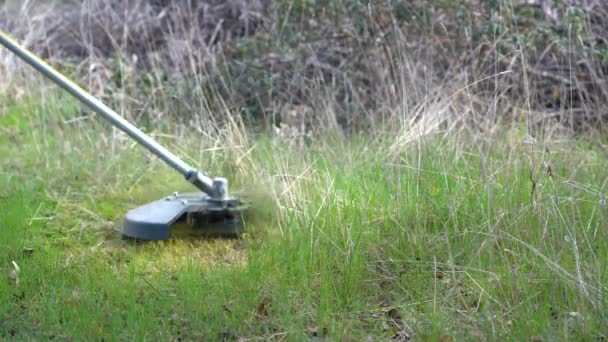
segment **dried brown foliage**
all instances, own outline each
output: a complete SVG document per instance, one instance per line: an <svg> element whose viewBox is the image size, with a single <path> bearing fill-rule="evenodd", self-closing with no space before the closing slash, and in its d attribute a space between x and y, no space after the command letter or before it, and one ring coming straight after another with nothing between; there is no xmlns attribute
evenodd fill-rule
<svg viewBox="0 0 608 342"><path fill-rule="evenodd" d="M159 99L155 105L160 112L213 112L217 102L249 117L275 123L295 108L305 108L308 117L297 125L353 129L381 127L396 121L412 127L428 121L434 130L466 122L481 127L492 126L500 119L526 114L534 124L555 120L573 128L596 125L607 120L606 109L608 65L608 2L592 0L568 0L559 5L544 1L457 1L447 2L353 1L341 0L315 5L297 2L260 0L158 0L150 1L85 0L69 2L47 2L43 11L40 2L30 1L14 6L4 5L0 14L5 27L36 51L55 60L76 62L85 79L98 78L99 88L116 89L116 70L112 61L119 57L121 64L121 87L125 87L125 79L133 79L132 88ZM137 85L143 75L147 77L148 90ZM170 89L177 89L177 94L166 95Z"/></svg>

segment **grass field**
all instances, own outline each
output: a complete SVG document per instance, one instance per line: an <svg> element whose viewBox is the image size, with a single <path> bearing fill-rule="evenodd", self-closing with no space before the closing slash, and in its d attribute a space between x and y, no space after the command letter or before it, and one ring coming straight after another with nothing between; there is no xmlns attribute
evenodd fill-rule
<svg viewBox="0 0 608 342"><path fill-rule="evenodd" d="M394 136L327 137L302 147L290 147L232 126L211 136L170 123L157 123L154 136L190 163L201 166L212 175L226 175L234 188L254 203L245 220L247 233L240 239L204 239L189 235L160 242L137 244L121 239L119 232L122 215L129 209L176 191L192 190L181 177L125 137L62 96L50 95L43 98L0 98L0 339L117 340L379 340L602 340L608 338L606 303L608 267L607 138L591 134L575 138L561 135L533 139L515 125L484 134L456 132L419 139L397 150L390 149Z"/></svg>

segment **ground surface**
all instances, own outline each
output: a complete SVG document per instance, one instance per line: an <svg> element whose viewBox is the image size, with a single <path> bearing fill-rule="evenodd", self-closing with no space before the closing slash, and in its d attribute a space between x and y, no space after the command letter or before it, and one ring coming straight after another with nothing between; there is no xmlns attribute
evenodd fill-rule
<svg viewBox="0 0 608 342"><path fill-rule="evenodd" d="M214 139L167 124L156 130L176 134L157 136L166 146L215 175L222 174L255 203L246 221L248 233L239 240L203 239L184 236L162 242L135 244L122 240L118 233L120 219L127 210L177 190L191 190L181 177L146 154L136 145L84 113L66 98L0 98L0 339L47 338L85 340L96 338L129 340L144 337L162 340L196 339L359 340L436 340L502 338L517 340L607 339L608 214L606 200L608 173L605 137L531 139L517 127L482 136L460 133L421 140L395 153L387 153L391 137L372 139L361 137L323 139L300 149L270 142L268 138L236 137L234 132Z"/></svg>

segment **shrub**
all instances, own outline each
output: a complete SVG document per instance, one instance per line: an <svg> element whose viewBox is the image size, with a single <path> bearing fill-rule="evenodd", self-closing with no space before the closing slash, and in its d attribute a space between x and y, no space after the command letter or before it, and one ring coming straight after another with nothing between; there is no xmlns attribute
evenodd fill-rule
<svg viewBox="0 0 608 342"><path fill-rule="evenodd" d="M185 1L167 0L145 1L86 0L75 2L49 2L43 15L33 16L39 7L29 2L16 9L5 4L1 17L7 28L47 57L74 65L84 81L98 80L100 94L108 97L120 90L143 97L155 96L156 112L179 113L181 117L204 112L215 119L225 109L240 113L251 122L277 125L285 108L304 105L311 109L310 125L326 126L329 121L345 129L365 129L383 126L392 120L414 116L415 108L438 96L462 102L475 117L472 122L489 124L522 112L540 114L532 121L544 121L548 116L573 128L605 121L607 112L601 100L607 96L608 49L606 42L608 3L565 0L546 5L501 0L485 1L448 1L278 0ZM15 18L30 17L28 25L19 25Z"/></svg>

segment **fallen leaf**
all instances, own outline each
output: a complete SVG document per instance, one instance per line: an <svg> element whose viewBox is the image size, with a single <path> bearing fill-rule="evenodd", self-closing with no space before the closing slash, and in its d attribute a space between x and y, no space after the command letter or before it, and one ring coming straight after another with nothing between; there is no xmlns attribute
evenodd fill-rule
<svg viewBox="0 0 608 342"><path fill-rule="evenodd" d="M14 269L9 272L9 278L15 281L16 284L20 283L19 282L19 278L18 278L20 271L20 269L18 265L15 261L12 261L12 262Z"/></svg>

